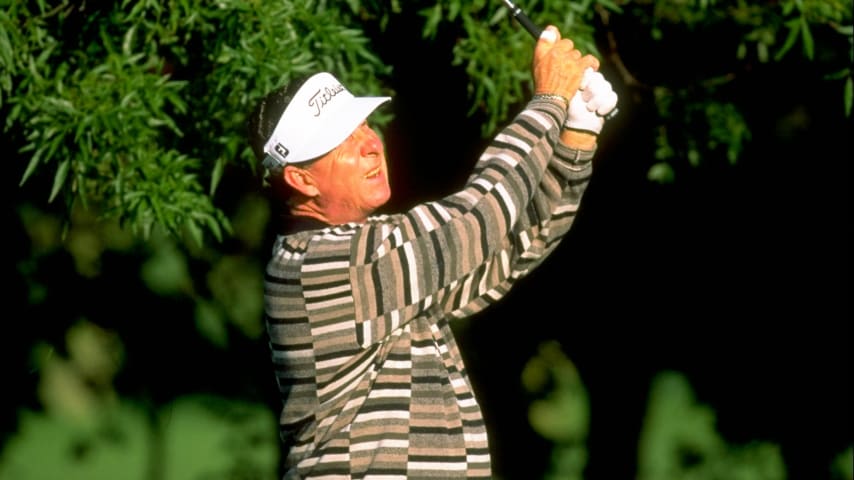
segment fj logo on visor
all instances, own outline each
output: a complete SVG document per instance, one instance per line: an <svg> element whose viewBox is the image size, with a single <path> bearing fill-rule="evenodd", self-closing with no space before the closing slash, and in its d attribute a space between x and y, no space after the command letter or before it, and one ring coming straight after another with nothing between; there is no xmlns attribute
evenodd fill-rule
<svg viewBox="0 0 854 480"><path fill-rule="evenodd" d="M289 155L289 150L281 144L277 143L275 146L275 151L283 158L287 157L288 153Z"/></svg>

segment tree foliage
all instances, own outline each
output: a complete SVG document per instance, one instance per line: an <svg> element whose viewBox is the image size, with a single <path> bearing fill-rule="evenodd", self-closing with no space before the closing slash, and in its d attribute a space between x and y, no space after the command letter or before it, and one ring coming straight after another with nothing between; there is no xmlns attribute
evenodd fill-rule
<svg viewBox="0 0 854 480"><path fill-rule="evenodd" d="M422 15L425 46L443 29L452 29L458 37L453 48L454 62L469 76L470 113L484 113L483 134L488 136L529 94L530 37L513 22L502 2L457 0L398 2L348 0L346 6L323 1L159 0L92 2L5 0L0 17L0 106L6 117L4 130L25 166L20 183L36 175L53 175L48 198L60 198L68 205L79 202L147 237L155 227L202 242L206 231L218 239L231 232L228 220L216 203L216 192L226 165L236 163L255 168L245 142L243 125L245 114L259 96L301 73L323 69L335 71L349 84L362 91L388 92L385 79L391 68L373 53L372 41L379 41L389 21L404 10ZM674 165L719 161L734 163L751 136L751 126L727 88L756 63L778 62L799 54L827 76L828 88L838 88L845 115L850 116L852 101L852 6L846 1L792 0L759 5L744 2L688 1L542 0L521 5L538 25L555 24L583 50L600 55L625 103L637 92L651 92L658 112L656 163L648 174L654 181L673 181ZM622 38L612 25L623 16L638 26L632 34L644 36L655 44L678 32L737 32L738 36L719 41L725 61L704 70L664 78L624 62L624 50L632 38Z"/></svg>
<svg viewBox="0 0 854 480"><path fill-rule="evenodd" d="M783 61L799 54L826 77L827 88L838 88L840 109L847 118L851 116L854 51L852 47L852 4L844 1L794 0L757 5L746 2L696 1L673 1L545 0L534 2L518 2L538 25L554 24L583 51L596 54L613 73L611 79L624 103L650 92L658 112L656 164L650 168L649 179L659 182L673 182L675 165L683 162L696 166L704 162L736 163L751 134L751 125L744 115L744 106L731 99L733 87L757 65ZM426 37L433 35L441 22L460 22L465 33L454 48L455 64L464 66L471 80L469 86L472 108L487 112L482 132L487 136L529 92L526 69L529 56L527 32L507 20L509 11L498 2L450 0L424 8ZM664 67L667 78L643 65L671 66L695 55L708 55L685 46L679 51L647 52L648 60L628 64L632 42L653 46L682 41L679 36L684 34L701 38L693 46L704 43L725 51L714 53L708 64L699 67L688 60L685 71ZM614 26L622 18L638 26L625 32ZM821 46L817 48L815 31L820 32ZM729 38L715 37L723 31Z"/></svg>
<svg viewBox="0 0 854 480"><path fill-rule="evenodd" d="M245 142L245 114L261 95L299 74L320 69L339 71L345 82L374 91L382 90L381 75L387 69L372 52L352 13L321 2L264 2L229 0L213 3L194 0L98 2L45 1L31 2L11 0L0 10L0 105L5 115L4 131L12 137L11 146L27 164L21 178L22 184L36 174L53 176L49 199L61 198L69 207L77 201L108 218L116 218L146 239L156 226L178 236L188 235L201 244L205 231L220 240L232 230L227 218L214 200L226 164L242 161L255 168Z"/></svg>

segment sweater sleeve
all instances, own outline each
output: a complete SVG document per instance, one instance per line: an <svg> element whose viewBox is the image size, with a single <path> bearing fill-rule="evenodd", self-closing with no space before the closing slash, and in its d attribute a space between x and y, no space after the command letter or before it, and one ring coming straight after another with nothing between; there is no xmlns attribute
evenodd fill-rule
<svg viewBox="0 0 854 480"><path fill-rule="evenodd" d="M448 316L461 317L476 312L505 294L513 282L527 274L551 251L570 227L589 177L592 152L573 151L560 143L559 136L566 112L556 104L546 101L532 101L513 121L496 136L480 157L464 187L456 193L437 201L421 204L402 214L375 217L356 232L350 259L349 273L358 342L363 348L382 339L400 326L429 309L432 317Z"/></svg>

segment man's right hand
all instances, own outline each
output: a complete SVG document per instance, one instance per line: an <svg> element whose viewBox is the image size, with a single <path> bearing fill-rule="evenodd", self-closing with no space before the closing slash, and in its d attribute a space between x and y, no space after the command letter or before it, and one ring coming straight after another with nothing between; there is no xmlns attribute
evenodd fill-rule
<svg viewBox="0 0 854 480"><path fill-rule="evenodd" d="M569 39L562 39L559 31L554 25L549 25L543 32L538 40L535 48L532 68L534 80L535 94L547 94L560 95L569 101L579 89L585 71L588 67L595 71L599 68L599 60L591 55L582 55L580 51L574 48L574 43Z"/></svg>

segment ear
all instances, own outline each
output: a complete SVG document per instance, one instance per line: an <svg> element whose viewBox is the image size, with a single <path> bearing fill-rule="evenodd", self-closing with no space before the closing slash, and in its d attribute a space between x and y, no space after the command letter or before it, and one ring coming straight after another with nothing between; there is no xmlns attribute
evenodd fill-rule
<svg viewBox="0 0 854 480"><path fill-rule="evenodd" d="M292 188L307 197L314 197L319 195L319 191L311 173L304 169L291 165L287 165L282 173L284 181Z"/></svg>

